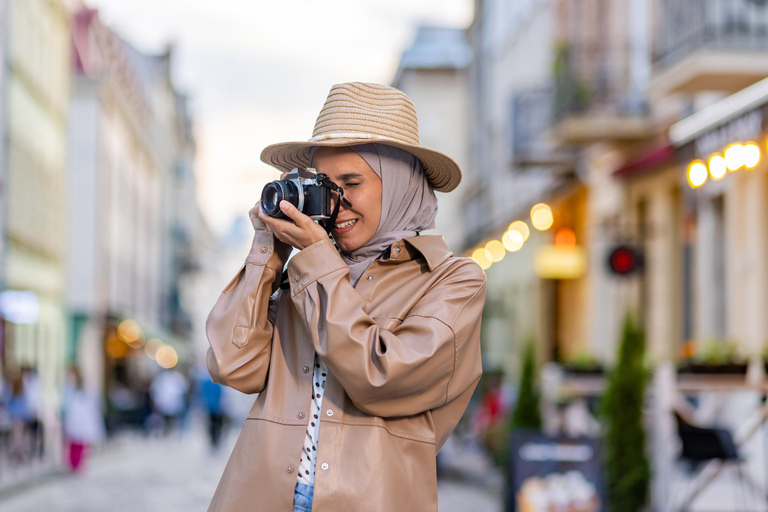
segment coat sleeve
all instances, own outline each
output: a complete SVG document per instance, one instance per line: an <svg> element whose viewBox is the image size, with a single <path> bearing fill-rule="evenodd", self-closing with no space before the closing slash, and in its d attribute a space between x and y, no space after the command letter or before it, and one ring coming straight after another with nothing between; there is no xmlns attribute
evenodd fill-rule
<svg viewBox="0 0 768 512"><path fill-rule="evenodd" d="M223 291L207 318L206 331L210 346L207 353L206 364L213 381L233 388L245 393L257 393L264 388L269 365L273 332L275 298L271 297L279 285L284 262L274 249L274 237L269 231L256 231L251 249L244 265Z"/></svg>
<svg viewBox="0 0 768 512"><path fill-rule="evenodd" d="M307 248L293 258L288 265L292 301L307 328L316 350L357 408L367 414L382 417L404 416L420 413L446 404L477 383L482 372L480 354L480 325L486 285L484 272L472 260L462 260L422 297L398 326L390 331L382 329L365 311L363 300L349 282L349 270L329 241L322 241Z"/></svg>

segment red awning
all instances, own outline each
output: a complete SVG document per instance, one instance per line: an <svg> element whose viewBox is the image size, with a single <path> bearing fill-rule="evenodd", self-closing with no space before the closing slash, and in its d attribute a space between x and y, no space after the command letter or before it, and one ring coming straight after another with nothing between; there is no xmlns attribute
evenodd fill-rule
<svg viewBox="0 0 768 512"><path fill-rule="evenodd" d="M642 174L653 170L663 165L673 161L675 153L674 147L666 140L639 152L627 160L623 165L613 172L613 175L618 178L626 178Z"/></svg>

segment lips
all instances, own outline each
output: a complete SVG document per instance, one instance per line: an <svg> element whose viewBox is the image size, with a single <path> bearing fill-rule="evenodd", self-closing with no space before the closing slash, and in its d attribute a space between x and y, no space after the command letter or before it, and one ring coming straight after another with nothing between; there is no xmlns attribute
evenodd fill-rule
<svg viewBox="0 0 768 512"><path fill-rule="evenodd" d="M352 229L356 223L357 223L358 219L352 219L347 221L337 222L334 225L334 231L338 234L344 233Z"/></svg>

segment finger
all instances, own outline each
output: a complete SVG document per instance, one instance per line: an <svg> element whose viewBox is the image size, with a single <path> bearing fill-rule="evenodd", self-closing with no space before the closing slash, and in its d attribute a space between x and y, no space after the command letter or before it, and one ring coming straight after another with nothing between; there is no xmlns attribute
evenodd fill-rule
<svg viewBox="0 0 768 512"><path fill-rule="evenodd" d="M258 201L249 211L249 217L251 218L258 217L258 213L262 210L260 201Z"/></svg>
<svg viewBox="0 0 768 512"><path fill-rule="evenodd" d="M291 203L285 200L280 202L280 208L283 213L293 221L296 225L303 226L307 225L307 221L313 222L310 218L301 212Z"/></svg>

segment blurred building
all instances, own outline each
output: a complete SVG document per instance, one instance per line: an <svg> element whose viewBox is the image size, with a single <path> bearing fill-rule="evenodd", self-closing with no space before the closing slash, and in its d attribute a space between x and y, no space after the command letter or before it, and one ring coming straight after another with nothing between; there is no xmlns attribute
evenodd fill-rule
<svg viewBox="0 0 768 512"><path fill-rule="evenodd" d="M501 367L510 375L517 370L519 348L529 340L540 345L539 355L548 359L564 352L563 343L573 352L579 349L578 339L585 328L583 314L564 311L558 304L583 306L583 282L578 274L558 282L544 279L536 272L534 261L540 251L551 249L551 231L541 232L530 226L529 213L533 206L545 202L555 209L558 203L584 202L584 191L575 177L576 166L569 149L555 146L546 136L554 117L555 87L553 70L555 66L556 4L552 2L477 1L475 5L475 18L467 33L475 55L471 66L471 103L474 116L470 123L473 149L471 165L475 179L463 197L466 206L465 255L496 239L493 266L487 269L489 282L484 320L483 344L486 367ZM581 217L554 216L576 232L578 243L582 244L585 237ZM529 223L522 240L504 240L503 235L516 220ZM572 208L574 214L581 215L584 208Z"/></svg>
<svg viewBox="0 0 768 512"><path fill-rule="evenodd" d="M461 191L464 207L463 252L485 267L489 281L482 343L487 366L499 366L516 373L520 347L527 338L536 341L539 360L556 361L569 368L610 366L614 361L622 318L633 312L645 329L650 362L674 365L708 345L737 362L765 354L768 331L764 312L768 306L765 151L768 126L764 121L768 67L768 3L750 0L715 0L703 3L678 0L526 0L476 0L474 21L466 32L474 53L470 71L471 180ZM666 508L674 476L672 430L654 430L654 509ZM528 238L519 244L514 221L524 222ZM747 402L733 393L727 405L748 410ZM665 426L663 404L653 427ZM715 396L702 391L697 398L710 401ZM728 417L737 425L741 412Z"/></svg>
<svg viewBox="0 0 768 512"><path fill-rule="evenodd" d="M2 55L3 134L2 143L3 251L1 260L3 281L3 317L2 374L7 379L13 379L24 366L38 371L42 393L39 413L51 457L59 450L61 389L64 374L67 333L66 291L67 175L67 127L71 75L70 20L62 0L6 0L2 4L4 51Z"/></svg>
<svg viewBox="0 0 768 512"><path fill-rule="evenodd" d="M420 142L424 145L446 153L456 160L463 171L464 177L458 189L449 194L438 193L439 210L436 220L436 230L444 236L447 244L455 252L462 250L464 234L462 191L473 181L469 159L470 148L468 143L469 125L468 67L473 56L463 30L440 27L423 26L418 29L413 45L403 53L393 85L403 91L414 101L419 117Z"/></svg>
<svg viewBox="0 0 768 512"><path fill-rule="evenodd" d="M696 3L655 0L625 0L617 2L553 0L527 1L477 0L474 20L467 32L473 50L470 85L472 155L469 174L472 180L461 189L464 212L463 248L467 256L480 249L482 261L493 255L482 250L490 240L502 241L512 221L524 221L532 233L519 250L502 252L487 262L489 282L484 341L488 358L508 369L515 369L517 348L526 337L536 340L541 358L563 362L593 360L596 364L612 362L620 321L628 311L634 311L648 331L649 349L655 361L675 357L685 340L743 336L730 329L747 321L726 309L743 311L735 297L744 293L726 291L726 258L720 221L709 220L709 210L703 211L701 237L696 237L696 221L679 158L667 135L671 124L760 79L766 74L765 5L752 1ZM606 263L613 250L624 246L631 248L644 261L644 270L621 278ZM552 224L543 230L532 229L530 208L542 202L551 210ZM748 343L755 351L765 343L757 328ZM714 237L705 251L700 238Z"/></svg>
<svg viewBox="0 0 768 512"><path fill-rule="evenodd" d="M69 286L67 299L72 321L70 361L81 366L92 387L104 391L119 385L140 394L158 367L154 361L157 348L169 344L182 363L192 355L186 343L192 332L192 320L181 301L183 282L199 269L195 244L200 231L207 230L197 207L194 168L195 141L186 97L178 92L171 77L172 47L160 55L147 55L124 41L100 21L97 11L81 7L73 13L74 78L70 124L69 239Z"/></svg>

